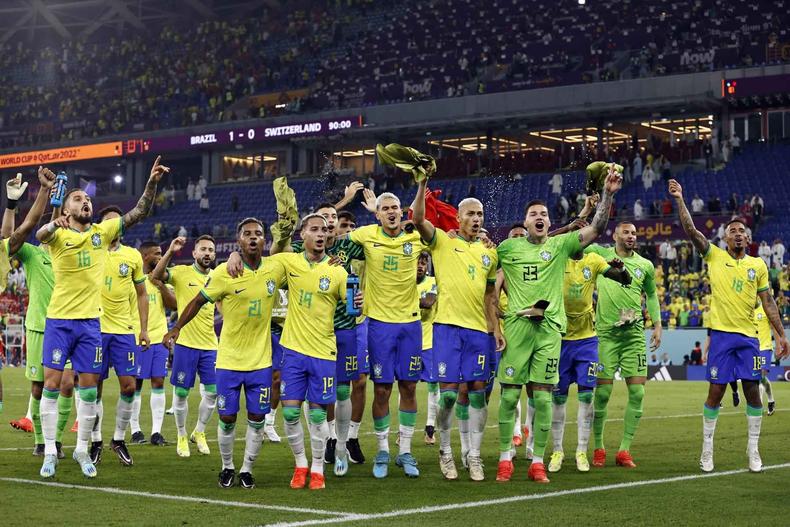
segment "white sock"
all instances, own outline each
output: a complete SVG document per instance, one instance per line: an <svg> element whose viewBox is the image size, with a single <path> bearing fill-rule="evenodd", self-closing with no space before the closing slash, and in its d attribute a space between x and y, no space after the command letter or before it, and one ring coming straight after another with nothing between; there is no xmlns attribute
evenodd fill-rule
<svg viewBox="0 0 790 527"><path fill-rule="evenodd" d="M324 457L326 441L329 435L329 429L327 421L325 420L318 424L309 423L311 446L312 462L310 471L313 473L323 474L324 462Z"/></svg>
<svg viewBox="0 0 790 527"><path fill-rule="evenodd" d="M188 401L187 397L182 397L175 395L173 400L174 416L178 436L186 436L186 423L188 412Z"/></svg>
<svg viewBox="0 0 790 527"><path fill-rule="evenodd" d="M404 454L411 453L411 446L412 438L414 434L414 426L408 426L400 424L399 427L399 431L400 437L398 447L399 445L399 454Z"/></svg>
<svg viewBox="0 0 790 527"><path fill-rule="evenodd" d="M328 429L328 438L331 439L337 439L336 432L335 419L334 419L330 421L327 421Z"/></svg>
<svg viewBox="0 0 790 527"><path fill-rule="evenodd" d="M714 437L717 420L717 418L711 419L703 416L703 450L709 451L713 452L713 447Z"/></svg>
<svg viewBox="0 0 790 527"><path fill-rule="evenodd" d="M532 464L542 464L543 462L543 457L541 456L534 456L534 454L531 463Z"/></svg>
<svg viewBox="0 0 790 527"><path fill-rule="evenodd" d="M558 404L552 403L552 418L551 427L553 443L553 451L563 452L563 444L564 428L566 417L566 404Z"/></svg>
<svg viewBox="0 0 790 527"><path fill-rule="evenodd" d="M345 454L346 450L346 444L350 423L352 408L350 399L336 401L335 408L335 427L337 440L336 451Z"/></svg>
<svg viewBox="0 0 790 527"><path fill-rule="evenodd" d="M175 405L176 391L176 387L172 385L172 393L171 404L169 408L167 409L172 413L174 413Z"/></svg>
<svg viewBox="0 0 790 527"><path fill-rule="evenodd" d="M235 438L235 423L230 427L220 420L217 428L218 442L222 463L222 468L236 470L233 461L233 453Z"/></svg>
<svg viewBox="0 0 790 527"><path fill-rule="evenodd" d="M56 455L56 438L58 414L58 398L42 397L40 407L40 416L45 448L45 455Z"/></svg>
<svg viewBox="0 0 790 527"><path fill-rule="evenodd" d="M32 393L29 397L29 402L26 415L25 418L31 421L32 421L32 404L33 398Z"/></svg>
<svg viewBox="0 0 790 527"><path fill-rule="evenodd" d="M766 393L768 402L771 403L775 402L773 396L772 389L772 385L771 381L767 378L764 379L764 384L762 384Z"/></svg>
<svg viewBox="0 0 790 527"><path fill-rule="evenodd" d="M758 388L760 396L760 398L761 404L764 399L766 394L766 391L764 386L761 381L761 383L758 384Z"/></svg>
<svg viewBox="0 0 790 527"><path fill-rule="evenodd" d="M350 421L349 427L348 438L349 439L358 439L358 436L361 423L359 422L354 421Z"/></svg>
<svg viewBox="0 0 790 527"><path fill-rule="evenodd" d="M152 433L161 433L161 430L165 413L166 399L164 391L154 392L153 389L150 398L150 405L152 416Z"/></svg>
<svg viewBox="0 0 790 527"><path fill-rule="evenodd" d="M295 466L298 468L306 468L308 463L305 451L303 428L300 420L290 422L286 420L284 426L287 437L295 459Z"/></svg>
<svg viewBox="0 0 790 527"><path fill-rule="evenodd" d="M94 416L94 423L91 429L91 434L90 441L95 442L102 441L103 408L103 401L100 399L93 403L94 410L91 412ZM81 421L80 421L77 429L81 429L82 425ZM79 420L80 410L78 407L78 422ZM81 404L86 403L81 400Z"/></svg>
<svg viewBox="0 0 790 527"><path fill-rule="evenodd" d="M454 411L454 408L446 409L442 404L438 410L439 440L440 438L440 452L447 454L451 452L451 439L452 419Z"/></svg>
<svg viewBox="0 0 790 527"><path fill-rule="evenodd" d="M198 421L195 428L195 432L205 432L206 426L216 406L217 393L204 391L201 395L201 401L199 407Z"/></svg>
<svg viewBox="0 0 790 527"><path fill-rule="evenodd" d="M132 414L129 422L132 434L142 431L139 423L139 419L141 407L141 392L136 391L134 397L132 408Z"/></svg>
<svg viewBox="0 0 790 527"><path fill-rule="evenodd" d="M389 452L389 436L390 428L389 425L386 429L379 431L375 431L376 439L377 437L378 451Z"/></svg>
<svg viewBox="0 0 790 527"><path fill-rule="evenodd" d="M116 415L115 430L113 436L113 440L118 441L124 441L126 429L129 425L129 423L133 410L134 399L131 401L126 401L123 397L119 396L116 408Z"/></svg>
<svg viewBox="0 0 790 527"><path fill-rule="evenodd" d="M515 411L514 424L514 430L513 435L515 436L522 437L522 429L521 420L522 410L521 399L519 399L517 403Z"/></svg>
<svg viewBox="0 0 790 527"><path fill-rule="evenodd" d="M271 427L275 425L275 419L277 411L276 409L271 409L269 413L267 414L266 414L264 422L265 423L265 427Z"/></svg>
<svg viewBox="0 0 790 527"><path fill-rule="evenodd" d="M528 430L527 449L532 450L534 449L534 439L533 426L535 410L534 406L527 404L527 418L525 424Z"/></svg>
<svg viewBox="0 0 790 527"><path fill-rule="evenodd" d="M470 431L470 444L469 455L479 457L481 453L482 442L487 420L488 412L487 405L479 409L470 405L469 410L469 419L468 424Z"/></svg>
<svg viewBox="0 0 790 527"><path fill-rule="evenodd" d="M757 416L753 416L747 415L748 431L748 445L747 447L749 451L756 450L758 449L762 418L762 415Z"/></svg>
<svg viewBox="0 0 790 527"><path fill-rule="evenodd" d="M468 419L461 419L456 416L460 439L462 456L468 453L471 447L470 444L469 421Z"/></svg>
<svg viewBox="0 0 790 527"><path fill-rule="evenodd" d="M265 425L265 422L257 422L248 420L248 424L246 434L246 438L244 456L241 472L245 472L252 473L252 467L259 454L263 438L263 429Z"/></svg>
<svg viewBox="0 0 790 527"><path fill-rule="evenodd" d="M593 402L586 403L588 402L578 401L577 424L577 434L578 438L577 443L577 452L587 452L593 417L594 415Z"/></svg>
<svg viewBox="0 0 790 527"><path fill-rule="evenodd" d="M499 461L512 461L512 454L510 448L506 451L500 452L500 456Z"/></svg>
<svg viewBox="0 0 790 527"><path fill-rule="evenodd" d="M88 450L89 443L92 439L94 426L99 422L99 418L101 406L99 402L90 402L82 400L77 411L78 427L76 451L86 453ZM100 432L101 427L100 423L98 427Z"/></svg>
<svg viewBox="0 0 790 527"><path fill-rule="evenodd" d="M438 412L439 395L438 391L433 392L429 391L427 398L427 413L426 426L435 426Z"/></svg>

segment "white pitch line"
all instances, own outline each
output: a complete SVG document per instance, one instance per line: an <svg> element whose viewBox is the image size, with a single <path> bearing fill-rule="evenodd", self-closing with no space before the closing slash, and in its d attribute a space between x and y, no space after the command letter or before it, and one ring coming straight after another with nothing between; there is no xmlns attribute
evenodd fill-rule
<svg viewBox="0 0 790 527"><path fill-rule="evenodd" d="M358 514L349 514L343 517L338 517L319 520L310 520L267 524L262 527L300 527L361 521L366 521L421 514L425 514L460 509L485 507L517 502L530 501L613 490L628 489L644 486L664 484L748 473L748 469L739 469L715 473L696 474L649 480L644 480L542 493L514 496L502 498L469 502L390 511L382 513ZM765 466L762 470L770 470L790 468L790 462L777 465Z"/></svg>
<svg viewBox="0 0 790 527"><path fill-rule="evenodd" d="M149 499L152 498L166 500L244 508L259 509L288 512L293 512L329 516L345 517L350 515L349 513L316 509L271 505L248 502L230 501L191 496L184 496L143 492L111 487L99 487L44 481L5 477L0 477L0 481L69 489L86 490L111 494L135 496Z"/></svg>

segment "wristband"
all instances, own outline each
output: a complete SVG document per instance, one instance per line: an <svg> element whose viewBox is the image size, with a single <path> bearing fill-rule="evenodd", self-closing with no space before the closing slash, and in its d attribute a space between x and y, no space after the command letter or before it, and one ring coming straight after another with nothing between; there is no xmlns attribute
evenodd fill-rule
<svg viewBox="0 0 790 527"><path fill-rule="evenodd" d="M7 209L12 210L16 209L16 208L18 204L18 200L9 198L7 198L7 203L6 207Z"/></svg>

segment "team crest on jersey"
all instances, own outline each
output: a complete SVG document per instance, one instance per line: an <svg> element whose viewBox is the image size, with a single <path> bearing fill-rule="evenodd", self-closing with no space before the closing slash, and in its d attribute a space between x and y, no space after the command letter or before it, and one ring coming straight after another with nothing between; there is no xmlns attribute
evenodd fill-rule
<svg viewBox="0 0 790 527"><path fill-rule="evenodd" d="M94 233L91 237L91 242L94 247L100 247L101 245L101 235L98 233Z"/></svg>
<svg viewBox="0 0 790 527"><path fill-rule="evenodd" d="M377 363L373 365L373 369L374 377L376 378L380 378L384 369L380 363Z"/></svg>
<svg viewBox="0 0 790 527"><path fill-rule="evenodd" d="M756 270L752 268L751 268L747 270L747 277L749 281L754 281L756 277Z"/></svg>
<svg viewBox="0 0 790 527"><path fill-rule="evenodd" d="M226 405L225 395L219 395L217 398L217 406L218 410L224 410Z"/></svg>
<svg viewBox="0 0 790 527"><path fill-rule="evenodd" d="M128 264L122 262L119 266L119 274L122 278L127 276L129 272L129 268Z"/></svg>
<svg viewBox="0 0 790 527"><path fill-rule="evenodd" d="M177 373L177 380L179 383L183 383L185 380L185 376L186 378L185 372L181 371Z"/></svg>
<svg viewBox="0 0 790 527"><path fill-rule="evenodd" d="M590 280L592 276L591 270L590 268L585 266L582 271L583 276L585 280Z"/></svg>
<svg viewBox="0 0 790 527"><path fill-rule="evenodd" d="M319 280L319 289L322 291L328 291L330 286L331 281L329 277L327 276L322 276Z"/></svg>
<svg viewBox="0 0 790 527"><path fill-rule="evenodd" d="M274 281L270 279L266 281L267 291L269 295L273 295L276 289L276 285Z"/></svg>
<svg viewBox="0 0 790 527"><path fill-rule="evenodd" d="M439 376L444 376L446 373L446 368L447 370L446 363L442 362L441 361L438 365L438 372Z"/></svg>
<svg viewBox="0 0 790 527"><path fill-rule="evenodd" d="M714 366L710 368L710 376L712 380L713 380L717 379L718 375L718 368Z"/></svg>
<svg viewBox="0 0 790 527"><path fill-rule="evenodd" d="M58 364L61 362L62 356L62 350L58 348L54 348L52 352L52 361L54 364Z"/></svg>
<svg viewBox="0 0 790 527"><path fill-rule="evenodd" d="M403 245L403 254L407 256L412 255L413 251L413 247L411 242L405 242Z"/></svg>
<svg viewBox="0 0 790 527"><path fill-rule="evenodd" d="M505 373L506 377L511 378L514 376L515 372L515 370L512 366L508 366L505 370Z"/></svg>
<svg viewBox="0 0 790 527"><path fill-rule="evenodd" d="M482 263L483 267L489 267L491 264L491 260L489 256L487 255L483 255L482 258Z"/></svg>
<svg viewBox="0 0 790 527"><path fill-rule="evenodd" d="M643 275L643 271L639 268L635 268L634 273L637 279L642 279Z"/></svg>
<svg viewBox="0 0 790 527"><path fill-rule="evenodd" d="M540 256L543 260L549 262L547 261L551 260L552 256L550 252L544 250L539 253Z"/></svg>

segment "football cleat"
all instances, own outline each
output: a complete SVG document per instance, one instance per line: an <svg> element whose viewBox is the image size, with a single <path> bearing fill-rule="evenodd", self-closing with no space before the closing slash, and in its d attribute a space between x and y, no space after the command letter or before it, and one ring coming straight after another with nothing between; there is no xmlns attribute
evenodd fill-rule
<svg viewBox="0 0 790 527"><path fill-rule="evenodd" d="M335 476L342 477L346 475L348 471L348 453L339 451L335 455L334 472Z"/></svg>
<svg viewBox="0 0 790 527"><path fill-rule="evenodd" d="M414 457L411 453L406 453L397 455L395 462L396 466L402 467L406 476L412 478L417 478L420 473L417 467L418 463Z"/></svg>
<svg viewBox="0 0 790 527"><path fill-rule="evenodd" d="M32 453L33 456L35 456L39 457L44 456L45 449L45 445L43 444L36 444Z"/></svg>
<svg viewBox="0 0 790 527"><path fill-rule="evenodd" d="M775 410L775 401L769 401L767 407L767 415L770 416L774 414Z"/></svg>
<svg viewBox="0 0 790 527"><path fill-rule="evenodd" d="M601 467L605 466L606 460L606 451L603 447L599 449L595 449L593 455L593 460L592 465L596 467Z"/></svg>
<svg viewBox="0 0 790 527"><path fill-rule="evenodd" d="M247 472L241 472L238 476L239 485L243 488L247 489L251 489L255 488L255 482L254 478L251 473Z"/></svg>
<svg viewBox="0 0 790 527"><path fill-rule="evenodd" d="M389 452L385 451L379 451L374 459L373 472L374 477L379 479L386 478L388 474L388 466L390 459Z"/></svg>
<svg viewBox="0 0 790 527"><path fill-rule="evenodd" d="M127 466L133 466L133 461L132 457L129 452L126 443L122 440L117 441L112 439L110 447L116 453L122 465Z"/></svg>
<svg viewBox="0 0 790 527"><path fill-rule="evenodd" d="M325 451L324 458L324 462L327 464L335 464L335 457L337 440L329 438L326 441Z"/></svg>
<svg viewBox="0 0 790 527"><path fill-rule="evenodd" d="M323 474L315 473L311 472L310 477L309 490L320 490L325 488L325 479Z"/></svg>
<svg viewBox="0 0 790 527"><path fill-rule="evenodd" d="M577 452L575 457L576 461L577 470L580 472L590 472L590 464L586 452Z"/></svg>
<svg viewBox="0 0 790 527"><path fill-rule="evenodd" d="M544 463L532 463L528 470L528 478L536 482L537 483L546 484L550 482L546 475L546 469Z"/></svg>
<svg viewBox="0 0 790 527"><path fill-rule="evenodd" d="M218 485L222 488L229 488L234 485L235 477L235 471L232 469L224 469L219 473L218 480Z"/></svg>
<svg viewBox="0 0 790 527"><path fill-rule="evenodd" d="M552 452L548 468L548 472L554 473L559 472L562 466L564 459L564 452L559 451Z"/></svg>
<svg viewBox="0 0 790 527"><path fill-rule="evenodd" d="M450 480L456 480L458 476L452 453L448 453L440 452L439 459L439 463L441 472L445 479Z"/></svg>
<svg viewBox="0 0 790 527"><path fill-rule="evenodd" d="M435 445L435 426L426 426L425 431L424 440L426 445Z"/></svg>
<svg viewBox="0 0 790 527"><path fill-rule="evenodd" d="M700 459L700 469L704 472L708 473L714 471L713 451L709 450L703 449Z"/></svg>
<svg viewBox="0 0 790 527"><path fill-rule="evenodd" d="M484 472L484 467L480 456L470 455L466 458L468 459L469 471L470 479L473 481L482 481L485 479Z"/></svg>
<svg viewBox="0 0 790 527"><path fill-rule="evenodd" d="M308 468L306 467L295 467L294 472L292 478L290 482L290 487L293 489L300 489L305 487L307 482Z"/></svg>
<svg viewBox="0 0 790 527"><path fill-rule="evenodd" d="M207 443L206 438L205 432L201 432L193 431L190 437L190 441L196 443L197 449L200 454L205 455L210 455L210 450Z"/></svg>
<svg viewBox="0 0 790 527"><path fill-rule="evenodd" d="M152 434L150 438L150 444L156 446L163 446L167 445L167 441L165 439L162 434L157 432L157 433Z"/></svg>
<svg viewBox="0 0 790 527"><path fill-rule="evenodd" d="M523 440L522 436L518 435L514 435L512 439L512 445L518 448L518 447L522 446L523 442Z"/></svg>
<svg viewBox="0 0 790 527"><path fill-rule="evenodd" d="M13 420L9 422L10 426L18 430L29 433L33 432L33 424L31 420L26 417L17 420Z"/></svg>
<svg viewBox="0 0 790 527"><path fill-rule="evenodd" d="M61 442L57 441L56 440L56 445L57 455L58 459L63 459L65 458L65 454L63 453L62 444Z"/></svg>
<svg viewBox="0 0 790 527"><path fill-rule="evenodd" d="M97 471L94 463L92 463L91 458L87 452L79 452L75 450L72 457L79 464L81 469L84 476L88 478L93 478L97 476Z"/></svg>
<svg viewBox="0 0 790 527"><path fill-rule="evenodd" d="M500 460L497 469L496 482L507 482L511 479L514 469L512 461Z"/></svg>
<svg viewBox="0 0 790 527"><path fill-rule="evenodd" d="M263 429L265 439L272 443L280 443L281 439L276 430L273 424L265 425Z"/></svg>
<svg viewBox="0 0 790 527"><path fill-rule="evenodd" d="M360 447L358 438L352 438L348 439L346 444L350 462L352 463L357 464L362 464L365 462L365 458L362 452Z"/></svg>
<svg viewBox="0 0 790 527"><path fill-rule="evenodd" d="M749 471L756 473L763 471L763 466L759 452L756 448L748 450L749 466Z"/></svg>
<svg viewBox="0 0 790 527"><path fill-rule="evenodd" d="M616 455L615 461L617 466L621 466L627 468L636 468L636 465L632 457L628 451L619 451Z"/></svg>
<svg viewBox="0 0 790 527"><path fill-rule="evenodd" d="M147 439L142 431L138 431L138 432L133 433L131 437L131 442L137 444L143 444L147 443Z"/></svg>
<svg viewBox="0 0 790 527"><path fill-rule="evenodd" d="M101 461L102 457L103 445L103 441L95 441L91 443L89 455L91 461L93 465L98 465Z"/></svg>
<svg viewBox="0 0 790 527"><path fill-rule="evenodd" d="M51 478L55 476L56 468L58 463L57 456L51 455L45 455L40 472L40 476L43 478Z"/></svg>
<svg viewBox="0 0 790 527"><path fill-rule="evenodd" d="M76 419L72 427L71 426L70 432L76 433L78 430L78 422Z"/></svg>
<svg viewBox="0 0 790 527"><path fill-rule="evenodd" d="M739 406L740 402L740 397L738 392L737 391L733 391L732 394L733 406L735 407Z"/></svg>
<svg viewBox="0 0 790 527"><path fill-rule="evenodd" d="M178 457L190 457L190 451L189 442L187 436L178 436L177 443L177 449L176 449Z"/></svg>

